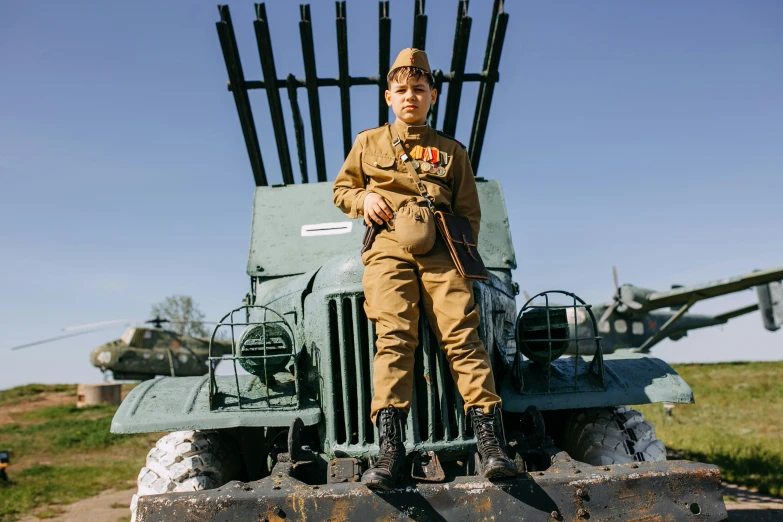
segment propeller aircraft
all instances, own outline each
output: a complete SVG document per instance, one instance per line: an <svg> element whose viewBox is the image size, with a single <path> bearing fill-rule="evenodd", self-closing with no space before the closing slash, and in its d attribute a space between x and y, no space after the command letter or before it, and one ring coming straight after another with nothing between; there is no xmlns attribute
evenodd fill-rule
<svg viewBox="0 0 783 522"><path fill-rule="evenodd" d="M674 285L669 291L657 291L628 284L618 285L617 270L613 268L615 291L612 301L592 306L593 315L598 318L597 325L604 353L611 353L617 350L626 349L637 352L648 353L652 347L664 339L678 340L686 336L689 330L724 324L731 319L757 311L761 312L764 327L770 331L777 331L783 323L783 268L761 271L699 285L687 286ZM755 288L757 293L757 303L715 315L693 314L688 312L694 304L703 300L749 289ZM583 338L594 335L590 318L583 308L566 308L573 337ZM578 342L579 355L590 355L596 350L593 342ZM572 342L567 353L576 354L576 345Z"/></svg>

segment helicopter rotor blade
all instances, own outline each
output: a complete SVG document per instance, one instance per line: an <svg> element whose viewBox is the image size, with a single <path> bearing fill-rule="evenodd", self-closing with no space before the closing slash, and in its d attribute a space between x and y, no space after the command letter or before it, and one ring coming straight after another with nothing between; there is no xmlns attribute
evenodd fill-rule
<svg viewBox="0 0 783 522"><path fill-rule="evenodd" d="M523 290L523 295L527 303L531 299L530 295L527 293L528 292Z"/></svg>
<svg viewBox="0 0 783 522"><path fill-rule="evenodd" d="M211 324L219 324L216 322L211 321L189 320L167 320L167 322L174 324L187 324L192 323Z"/></svg>
<svg viewBox="0 0 783 522"><path fill-rule="evenodd" d="M100 330L104 330L114 328L114 326L105 326L105 327L71 333L46 339L41 340L21 345L18 345L9 349L13 351L25 348L47 343L67 338L78 336L95 332Z"/></svg>
<svg viewBox="0 0 783 522"><path fill-rule="evenodd" d="M112 320L67 327L61 329L64 331L78 331L87 329L100 328L106 326L112 325L121 326L126 326L133 323L137 323L143 321L139 319L118 319L116 320Z"/></svg>

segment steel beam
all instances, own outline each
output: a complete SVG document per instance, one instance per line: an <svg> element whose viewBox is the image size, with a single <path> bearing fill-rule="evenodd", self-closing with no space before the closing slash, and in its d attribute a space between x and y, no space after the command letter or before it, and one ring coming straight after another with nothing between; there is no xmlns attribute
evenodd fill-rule
<svg viewBox="0 0 783 522"><path fill-rule="evenodd" d="M265 7L264 3L256 3L255 7L257 19L253 22L256 39L264 79L271 83L266 90L277 149L284 184L293 184L294 182L290 155L280 95L279 91L276 85L270 85L277 80L277 76Z"/></svg>
<svg viewBox="0 0 783 522"><path fill-rule="evenodd" d="M256 186L267 186L267 181L256 130L248 96L245 85L244 75L240 59L229 8L227 5L219 5L218 8L221 20L216 23L217 30L229 79L229 87L233 95L246 145Z"/></svg>
<svg viewBox="0 0 783 522"><path fill-rule="evenodd" d="M421 50L425 50L427 25L427 16L425 13L425 0L416 0L414 7L414 25L412 47Z"/></svg>
<svg viewBox="0 0 783 522"><path fill-rule="evenodd" d="M350 86L351 86L348 63L348 43L347 32L346 9L345 1L336 1L336 23L338 55L339 83L342 119L342 130L344 150L344 155L346 158L352 148L353 138L351 127Z"/></svg>
<svg viewBox="0 0 783 522"><path fill-rule="evenodd" d="M391 27L391 20L389 17L389 1L379 1L379 73L378 78L379 102L378 125L381 126L388 122L388 112L389 108L385 99L385 92L388 88L387 81L387 76L390 66L390 49Z"/></svg>
<svg viewBox="0 0 783 522"><path fill-rule="evenodd" d="M287 78L287 87L294 125L295 136L297 148L298 159L302 183L309 183L307 167L304 124L302 118L296 90L297 88L296 78L290 73Z"/></svg>
<svg viewBox="0 0 783 522"><path fill-rule="evenodd" d="M326 181L326 170L320 104L318 86L310 9L310 5L300 5L300 34L304 63L306 88L308 93L308 101L312 131L317 177L318 182Z"/></svg>
<svg viewBox="0 0 783 522"><path fill-rule="evenodd" d="M504 0L495 0L494 3L483 67L483 72L486 76L486 81L480 84L474 119L469 142L469 155L474 172L477 171L483 145L495 83L499 80L498 69L508 21L508 14L503 11Z"/></svg>
<svg viewBox="0 0 783 522"><path fill-rule="evenodd" d="M609 520L620 522L678 520L725 521L728 515L722 499L719 470L716 466L684 461L644 462L596 467L569 460L543 472L525 473L512 480L493 481L471 476L459 477L449 482L432 484L408 482L389 492L373 491L358 483L345 483L312 485L293 478L316 465L285 462L276 464L270 477L251 483L231 482L217 489L202 491L143 496L139 498L137 516L138 522L244 520L426 520L440 521L463 520L513 520L560 521Z"/></svg>
<svg viewBox="0 0 783 522"><path fill-rule="evenodd" d="M444 117L443 130L446 134L454 136L456 133L457 119L460 103L464 73L472 20L467 14L468 0L460 0L458 9L451 66L451 78Z"/></svg>
<svg viewBox="0 0 783 522"><path fill-rule="evenodd" d="M435 104L431 108L428 115L429 125L433 128L437 128L438 111L440 106L442 87L444 83L444 75L441 69L436 69L433 74L435 84L434 87L438 94Z"/></svg>

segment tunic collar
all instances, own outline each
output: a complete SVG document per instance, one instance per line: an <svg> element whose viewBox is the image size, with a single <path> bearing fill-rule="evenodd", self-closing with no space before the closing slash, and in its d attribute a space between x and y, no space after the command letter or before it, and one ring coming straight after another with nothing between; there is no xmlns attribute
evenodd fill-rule
<svg viewBox="0 0 783 522"><path fill-rule="evenodd" d="M407 143L420 141L424 137L426 136L430 128L428 124L416 125L409 125L399 119L397 119L394 124L398 133L399 133L401 139Z"/></svg>

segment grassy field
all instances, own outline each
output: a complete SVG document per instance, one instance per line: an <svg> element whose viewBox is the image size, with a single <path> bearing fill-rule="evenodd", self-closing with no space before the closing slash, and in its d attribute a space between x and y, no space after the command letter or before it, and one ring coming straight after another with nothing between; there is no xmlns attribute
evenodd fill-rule
<svg viewBox="0 0 783 522"><path fill-rule="evenodd" d="M0 410L4 421L0 426L0 448L11 450L11 464L8 470L10 481L6 483L0 482L0 521L12 521L31 513L44 517L57 515L58 507L96 494L107 489L132 487L146 454L159 435L120 436L108 433L115 407L76 408L75 386L57 385L53 386L29 385L0 392Z"/></svg>
<svg viewBox="0 0 783 522"><path fill-rule="evenodd" d="M100 407L80 409L75 408L75 385L29 385L0 392L0 449L12 450L12 461L9 471L10 483L0 483L0 521L12 521L33 512L41 516L57 514L58 506L94 495L106 489L132 487L147 452L160 434L113 435L108 432L115 407ZM778 496L783 495L783 362L698 365L674 365L695 391L696 405L676 405L670 418L659 403L638 407L656 426L659 437L670 449L670 458L684 458L717 464L721 469L724 480Z"/></svg>
<svg viewBox="0 0 783 522"><path fill-rule="evenodd" d="M638 407L656 427L658 436L666 445L670 452L669 458L683 458L716 464L720 467L724 481L749 487L765 493L783 497L783 362L703 364L673 365L675 369L694 389L696 405L676 405L669 418L659 403Z"/></svg>

